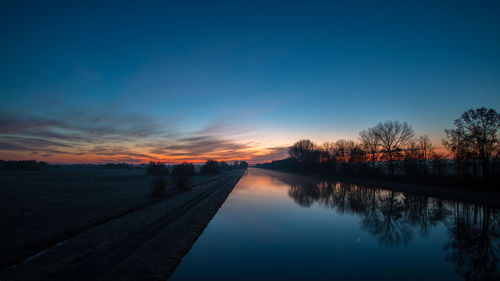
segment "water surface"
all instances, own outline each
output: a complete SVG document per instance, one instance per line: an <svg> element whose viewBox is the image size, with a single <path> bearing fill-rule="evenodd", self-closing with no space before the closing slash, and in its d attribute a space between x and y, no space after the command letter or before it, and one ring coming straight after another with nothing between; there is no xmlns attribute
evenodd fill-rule
<svg viewBox="0 0 500 281"><path fill-rule="evenodd" d="M486 280L498 278L499 238L499 211L485 206L437 199L424 196L386 190L372 186L364 186L286 173L250 168L177 268L170 280Z"/></svg>

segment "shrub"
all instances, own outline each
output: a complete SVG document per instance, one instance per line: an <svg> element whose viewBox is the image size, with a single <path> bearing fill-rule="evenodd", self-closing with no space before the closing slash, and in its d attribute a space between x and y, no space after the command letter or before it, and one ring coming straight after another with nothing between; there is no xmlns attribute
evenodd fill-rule
<svg viewBox="0 0 500 281"><path fill-rule="evenodd" d="M150 194L154 197L158 197L167 194L167 184L166 180L162 177L157 177L155 178L154 178L151 184L152 193Z"/></svg>
<svg viewBox="0 0 500 281"><path fill-rule="evenodd" d="M16 161L10 161L0 160L0 170L40 170L48 166L49 165L45 162L37 161L33 160L29 160L25 161L26 160Z"/></svg>
<svg viewBox="0 0 500 281"><path fill-rule="evenodd" d="M201 165L200 172L202 174L219 174L220 172L219 166L220 166L218 162L214 160L207 160L205 164L202 167Z"/></svg>
<svg viewBox="0 0 500 281"><path fill-rule="evenodd" d="M155 162L151 161L148 166L146 172L151 175L167 175L169 174L169 170L165 163L159 162Z"/></svg>
<svg viewBox="0 0 500 281"><path fill-rule="evenodd" d="M107 163L102 166L103 169L125 169L129 170L133 166L126 163Z"/></svg>
<svg viewBox="0 0 500 281"><path fill-rule="evenodd" d="M172 169L172 175L177 176L183 176L183 177L187 176L191 176L195 174L195 169L193 164L185 162L185 163L180 164L178 165L174 165Z"/></svg>

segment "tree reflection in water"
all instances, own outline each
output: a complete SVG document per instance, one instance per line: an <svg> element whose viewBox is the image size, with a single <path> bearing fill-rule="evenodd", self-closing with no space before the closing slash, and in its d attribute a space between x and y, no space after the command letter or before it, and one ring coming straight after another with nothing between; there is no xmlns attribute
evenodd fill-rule
<svg viewBox="0 0 500 281"><path fill-rule="evenodd" d="M451 204L453 208L453 219L448 221L448 229L451 240L443 247L447 252L447 259L457 265L456 271L467 280L499 280L497 265L498 264L499 248L498 210L480 206L455 202Z"/></svg>
<svg viewBox="0 0 500 281"><path fill-rule="evenodd" d="M500 280L498 269L500 235L499 226L499 209L474 204L437 199L421 195L392 191L374 187L318 179L313 177L304 177L281 173L270 173L271 176L290 186L288 194L298 205L307 208L316 203L320 206L333 209L342 214L350 214L360 216L362 220L362 228L375 238L382 245L393 246L408 245L416 234L426 238L437 223L442 223L447 227L450 241L443 246L448 261L453 262L456 266L456 272L466 280Z"/></svg>

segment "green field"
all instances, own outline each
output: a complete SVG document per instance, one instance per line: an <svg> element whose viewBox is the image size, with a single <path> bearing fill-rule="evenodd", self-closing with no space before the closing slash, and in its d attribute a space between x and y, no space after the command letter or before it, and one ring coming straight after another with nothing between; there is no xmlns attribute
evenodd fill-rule
<svg viewBox="0 0 500 281"><path fill-rule="evenodd" d="M160 200L150 196L150 183L154 176L145 175L145 169L115 170L109 170L97 168L52 168L39 171L0 171L0 268L19 262L60 241L68 238L93 226ZM193 186L208 180L213 177L207 176L194 176L189 183ZM171 193L177 193L181 191L174 189L173 178L168 177L168 188Z"/></svg>

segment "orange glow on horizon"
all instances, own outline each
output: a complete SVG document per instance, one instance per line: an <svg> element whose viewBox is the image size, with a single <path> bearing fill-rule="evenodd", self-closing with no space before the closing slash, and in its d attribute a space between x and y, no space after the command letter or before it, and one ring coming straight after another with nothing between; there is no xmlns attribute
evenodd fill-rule
<svg viewBox="0 0 500 281"><path fill-rule="evenodd" d="M222 148L217 148L213 151L209 153L190 155L188 150L172 150L165 153L154 153L151 149L139 147L136 143L113 143L99 151L94 151L95 147L88 146L84 147L62 148L56 152L42 153L38 153L30 151L3 151L0 155L0 159L9 160L36 160L56 164L85 164L83 163L95 164L123 162L133 164L146 164L151 161L160 162L164 162L168 164L178 164L183 162L194 163L203 163L209 159L228 162L237 161L245 161L251 164L263 163L286 158L288 155L286 148L301 138L297 138L293 140L287 138L286 142L278 142L274 139L266 138L265 140L261 139L245 146L231 150ZM434 152L440 155L444 158L451 158L447 149L436 142L437 137L433 139ZM246 144L242 140L234 140L234 143L239 143ZM322 144L318 140L310 139L318 144Z"/></svg>

